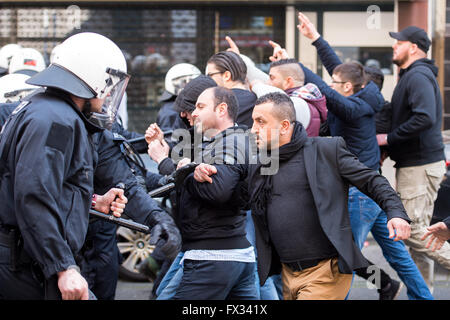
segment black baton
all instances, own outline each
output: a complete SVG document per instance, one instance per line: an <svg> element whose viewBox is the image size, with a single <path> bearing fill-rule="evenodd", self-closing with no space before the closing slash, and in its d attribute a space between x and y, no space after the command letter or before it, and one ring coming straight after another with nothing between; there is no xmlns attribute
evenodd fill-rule
<svg viewBox="0 0 450 320"><path fill-rule="evenodd" d="M174 188L175 188L175 183L172 182L153 190L148 193L149 196L152 197L157 197L162 194Z"/></svg>
<svg viewBox="0 0 450 320"><path fill-rule="evenodd" d="M150 230L148 226L139 223L126 219L115 217L114 215L110 214L106 214L93 209L89 209L89 214L95 217L127 228L144 233L150 234Z"/></svg>

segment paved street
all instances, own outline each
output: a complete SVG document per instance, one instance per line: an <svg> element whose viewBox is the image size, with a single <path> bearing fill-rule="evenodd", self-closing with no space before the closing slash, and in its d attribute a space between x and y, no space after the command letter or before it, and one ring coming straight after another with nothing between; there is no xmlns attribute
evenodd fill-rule
<svg viewBox="0 0 450 320"><path fill-rule="evenodd" d="M369 245L362 250L364 256L387 272L393 279L399 280L397 273L392 269L384 258L381 250L377 243L371 239L369 239ZM438 300L446 300L450 299L450 272L435 264L435 286L433 296ZM349 299L354 300L378 300L378 293L376 289L368 289L367 285L367 281L359 277L355 277L350 294ZM407 300L406 287L404 286L397 300Z"/></svg>
<svg viewBox="0 0 450 320"><path fill-rule="evenodd" d="M136 283L123 281L119 281L118 287L116 293L116 299L121 300L147 300L150 294L151 288L152 287L151 283ZM438 300L450 300L450 272L439 266L435 266L435 287L433 295ZM382 268L394 279L399 280L399 278L394 270L389 265L384 258L380 249L376 242L369 238L369 245L362 250L363 254L374 263ZM359 277L355 276L349 298L351 300L378 300L378 293L376 289L369 289L366 281ZM407 300L406 287L404 286L397 300Z"/></svg>
<svg viewBox="0 0 450 320"><path fill-rule="evenodd" d="M138 283L119 281L116 295L116 299L131 300L147 300L150 294L152 283ZM364 256L387 272L392 278L399 280L398 275L389 265L382 255L381 250L377 243L373 240L370 234L368 240L369 245L362 250ZM450 272L435 264L435 286L433 294L436 300L450 300ZM369 289L365 280L355 276L349 298L351 300L377 300L379 296L376 289ZM395 186L395 182L393 162L388 158L383 165L383 173L390 182L392 186ZM407 300L406 287L404 286L398 298L400 300ZM148 166L153 165L144 155L144 160Z"/></svg>

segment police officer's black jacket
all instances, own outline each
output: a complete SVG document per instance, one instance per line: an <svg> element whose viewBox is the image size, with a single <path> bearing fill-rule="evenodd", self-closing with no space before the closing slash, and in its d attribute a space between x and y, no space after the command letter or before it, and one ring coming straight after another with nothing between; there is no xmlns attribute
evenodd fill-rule
<svg viewBox="0 0 450 320"><path fill-rule="evenodd" d="M1 103L0 106L0 129L5 123L7 119L11 114L16 107L21 103L18 102L15 102L11 103Z"/></svg>
<svg viewBox="0 0 450 320"><path fill-rule="evenodd" d="M145 183L147 190L152 190L156 188L160 187L159 182L162 176L153 172L145 170L143 170L147 172L142 172L141 168L137 167L135 164L128 162L130 166L138 175L142 175L142 177L145 181ZM138 138L142 138L145 137L141 134L127 130L121 125L117 121L113 125L111 130L114 134L116 140L120 145L120 141L126 140L130 140ZM137 154L147 153L148 145L144 139L139 143L133 143L134 152L139 153Z"/></svg>
<svg viewBox="0 0 450 320"><path fill-rule="evenodd" d="M95 147L92 141L92 134L101 130L90 123L68 96L61 92L51 90L29 97L30 103L10 118L4 129L0 143L0 154L4 153L7 140L11 142L11 147L6 154L6 160L1 177L0 200L2 207L0 211L0 220L3 225L19 228L24 241L24 251L40 265L45 277L48 278L60 271L66 270L68 266L76 264L74 258L84 243L88 222L88 213L93 192L93 171L97 161ZM20 122L13 121L17 117L21 117Z"/></svg>
<svg viewBox="0 0 450 320"><path fill-rule="evenodd" d="M153 199L148 195L146 191L136 178L126 160L120 148L120 141L116 139L111 131L105 130L96 134L95 140L97 145L98 155L98 164L95 170L94 188L96 193L103 194L116 185L121 182L125 184L125 195L129 199L124 210L124 214L139 223L147 225L151 227L162 221L175 225L172 218L167 213L161 209Z"/></svg>
<svg viewBox="0 0 450 320"><path fill-rule="evenodd" d="M176 220L182 234L183 250L198 249L233 249L246 248L250 246L246 238L246 232L245 228L246 218L245 212L241 212L240 191L247 174L248 155L249 151L248 144L248 136L244 133L247 127L231 127L215 136L211 141L205 142L198 155L202 154L203 158L194 157L194 161L213 164L217 169L217 173L211 176L213 183L200 183L195 180L192 173L186 178L183 185L180 189L177 201L179 205Z"/></svg>

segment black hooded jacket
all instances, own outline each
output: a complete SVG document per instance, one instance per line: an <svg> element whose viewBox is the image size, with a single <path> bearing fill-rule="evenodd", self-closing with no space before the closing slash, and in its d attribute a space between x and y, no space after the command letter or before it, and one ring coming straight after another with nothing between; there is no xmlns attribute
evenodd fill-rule
<svg viewBox="0 0 450 320"><path fill-rule="evenodd" d="M401 69L398 83L394 91L391 102L392 106L392 129L388 135L389 155L396 162L395 168L422 165L439 161L445 159L443 142L441 133L442 115L442 101L436 77L438 73L438 69L432 60L426 59L419 59L405 69Z"/></svg>
<svg viewBox="0 0 450 320"><path fill-rule="evenodd" d="M211 141L205 142L197 154L202 154L202 159L198 156L194 157L195 162L212 163L217 169L217 173L211 176L213 183L199 183L193 177L193 173L186 177L182 188L178 189L178 199L179 207L176 214L176 221L181 231L183 243L183 250L200 249L241 249L251 246L246 238L246 214L240 210L242 205L240 192L247 176L247 168L249 147L248 137L245 133L246 127L235 126L223 131L214 137Z"/></svg>

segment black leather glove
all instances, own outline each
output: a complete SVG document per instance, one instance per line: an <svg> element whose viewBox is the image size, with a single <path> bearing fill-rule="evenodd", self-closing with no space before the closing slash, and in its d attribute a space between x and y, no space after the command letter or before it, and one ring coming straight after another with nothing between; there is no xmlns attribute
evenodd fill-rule
<svg viewBox="0 0 450 320"><path fill-rule="evenodd" d="M155 212L152 220L155 220L156 222L150 231L150 244L160 248L165 255L167 259L173 260L181 249L181 235L172 218L166 212L160 211L162 212Z"/></svg>

